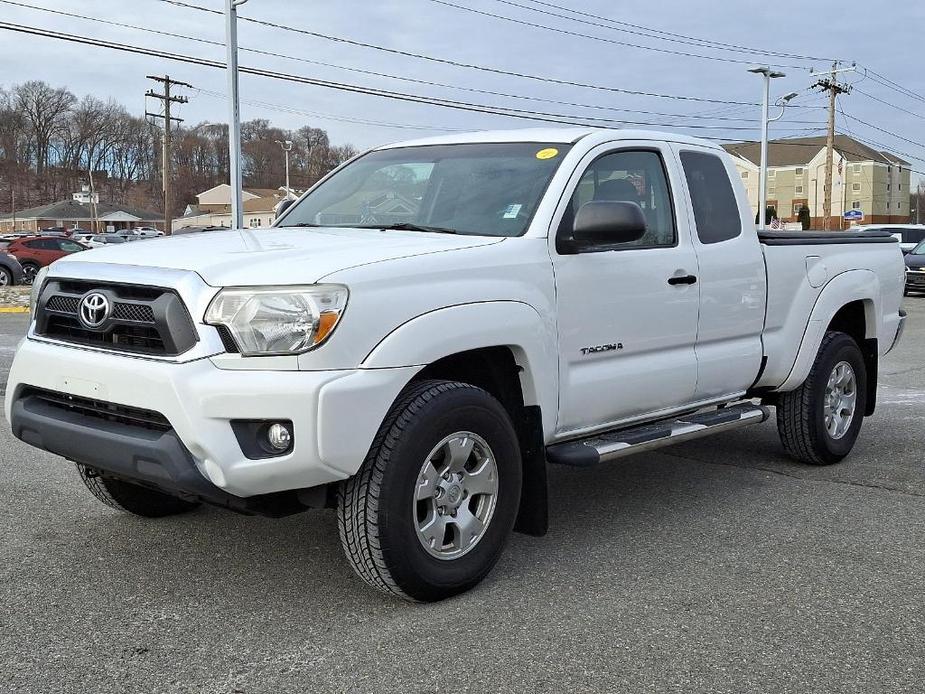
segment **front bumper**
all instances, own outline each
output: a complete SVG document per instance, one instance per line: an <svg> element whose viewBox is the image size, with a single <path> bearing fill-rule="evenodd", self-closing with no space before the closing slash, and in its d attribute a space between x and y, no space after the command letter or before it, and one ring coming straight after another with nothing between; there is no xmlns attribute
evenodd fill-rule
<svg viewBox="0 0 925 694"><path fill-rule="evenodd" d="M358 470L384 417L402 388L419 368L325 371L253 371L220 369L208 358L180 364L106 353L27 339L21 344L10 372L4 409L16 436L29 444L116 475L221 504L224 496L249 497L308 488L346 479ZM32 388L159 413L169 424L169 431L156 436L142 427L125 427L102 419L77 416L58 409L51 410L29 396ZM290 453L277 457L254 460L246 457L231 427L231 420L288 420L293 423L295 443Z"/></svg>
<svg viewBox="0 0 925 694"><path fill-rule="evenodd" d="M905 286L906 291L914 291L925 292L925 270L907 270L905 277L906 277Z"/></svg>

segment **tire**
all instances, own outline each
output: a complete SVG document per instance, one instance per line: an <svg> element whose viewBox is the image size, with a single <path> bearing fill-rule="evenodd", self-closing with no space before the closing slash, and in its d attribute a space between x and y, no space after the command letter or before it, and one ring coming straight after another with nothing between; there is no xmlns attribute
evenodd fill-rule
<svg viewBox="0 0 925 694"><path fill-rule="evenodd" d="M36 275L41 268L33 263L26 262L22 264L23 274L22 281L24 285L31 285L33 282Z"/></svg>
<svg viewBox="0 0 925 694"><path fill-rule="evenodd" d="M850 453L857 439L865 414L867 387L867 372L862 352L853 338L842 332L826 332L815 361L805 382L796 390L782 394L777 407L777 427L783 446L790 455L800 461L814 465L830 465L840 462ZM837 389L836 369L846 363L854 376L854 402L850 417L846 416L848 397L834 396L838 405L833 408L842 414L836 418L827 418L826 407L831 378ZM841 368L842 375L848 373L848 369ZM849 381L842 377L844 384Z"/></svg>
<svg viewBox="0 0 925 694"><path fill-rule="evenodd" d="M112 508L146 518L156 518L185 513L197 508L200 503L188 501L141 486L102 476L90 468L78 463L77 468L86 487L103 503Z"/></svg>
<svg viewBox="0 0 925 694"><path fill-rule="evenodd" d="M13 286L14 282L13 277L11 271L4 267L0 267L0 287L6 287Z"/></svg>
<svg viewBox="0 0 925 694"><path fill-rule="evenodd" d="M350 565L365 582L384 593L412 601L427 602L438 601L466 591L478 584L496 564L512 531L520 502L522 464L518 440L508 413L497 400L481 388L458 382L428 380L409 386L397 400L386 417L359 472L341 485L338 496L338 523L341 542ZM485 525L478 537L464 528L479 528L470 519L479 516ZM460 470L464 472L442 474L440 470ZM488 470L489 460L494 459L494 468ZM476 491L494 488L492 494Z"/></svg>

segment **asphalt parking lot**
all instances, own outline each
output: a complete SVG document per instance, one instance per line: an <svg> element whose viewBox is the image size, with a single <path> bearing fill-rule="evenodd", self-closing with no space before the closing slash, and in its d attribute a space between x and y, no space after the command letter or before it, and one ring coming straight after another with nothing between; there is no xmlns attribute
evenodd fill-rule
<svg viewBox="0 0 925 694"><path fill-rule="evenodd" d="M551 533L542 539L517 535L488 581L467 595L440 604L419 606L396 602L365 589L342 558L333 513L312 512L282 520L248 518L213 509L155 522L120 514L101 505L84 489L71 465L14 441L4 420L0 435L0 690L4 692L736 692L922 692L925 678L925 298L908 298L909 326L902 345L882 363L879 414L867 421L854 456L835 468L809 468L790 462L782 453L773 423L642 455L598 470L551 469ZM27 318L0 314L0 392Z"/></svg>

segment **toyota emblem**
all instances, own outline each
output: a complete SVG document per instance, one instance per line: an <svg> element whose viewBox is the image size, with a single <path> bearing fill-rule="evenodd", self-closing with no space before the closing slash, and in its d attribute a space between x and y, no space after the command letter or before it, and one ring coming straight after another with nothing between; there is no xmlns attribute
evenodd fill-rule
<svg viewBox="0 0 925 694"><path fill-rule="evenodd" d="M81 322L87 327L93 329L99 328L109 317L111 310L111 304L108 298L104 295L97 292L87 294L83 297L79 305L79 317Z"/></svg>

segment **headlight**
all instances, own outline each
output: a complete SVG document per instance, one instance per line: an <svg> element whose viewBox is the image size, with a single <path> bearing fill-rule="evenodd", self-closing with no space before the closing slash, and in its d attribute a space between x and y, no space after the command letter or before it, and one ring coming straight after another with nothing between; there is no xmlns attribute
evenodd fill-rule
<svg viewBox="0 0 925 694"><path fill-rule="evenodd" d="M246 356L299 354L319 346L335 329L347 303L348 289L340 285L312 285L297 287L256 287L223 289L209 304L204 320L207 324L225 326L230 332L241 353Z"/></svg>
<svg viewBox="0 0 925 694"><path fill-rule="evenodd" d="M48 268L47 266L40 269L36 274L33 279L30 296L30 313L34 316L39 296L46 277L48 273Z"/></svg>

